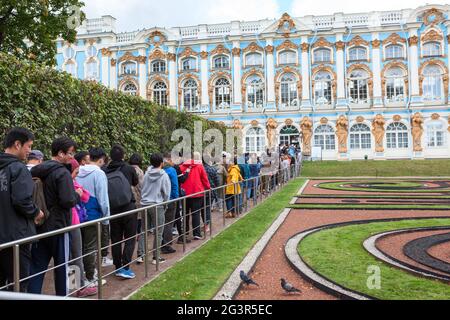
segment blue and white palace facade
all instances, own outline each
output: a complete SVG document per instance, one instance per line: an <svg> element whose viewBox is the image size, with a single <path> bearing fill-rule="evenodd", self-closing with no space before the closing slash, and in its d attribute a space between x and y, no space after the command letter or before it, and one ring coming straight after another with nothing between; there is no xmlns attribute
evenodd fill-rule
<svg viewBox="0 0 450 320"><path fill-rule="evenodd" d="M115 33L115 18L107 16L97 19L88 19L79 29L76 43L57 42L57 69L68 72L80 79L97 81L112 89L141 97L178 110L199 114L204 117L242 130L245 150L249 152L261 152L280 143L301 143L306 155L321 146L323 159L351 160L356 159L397 159L450 158L449 52L450 30L450 5L427 5L419 8L395 11L296 17L285 14L278 20L266 20L170 28L151 28L133 32Z"/></svg>

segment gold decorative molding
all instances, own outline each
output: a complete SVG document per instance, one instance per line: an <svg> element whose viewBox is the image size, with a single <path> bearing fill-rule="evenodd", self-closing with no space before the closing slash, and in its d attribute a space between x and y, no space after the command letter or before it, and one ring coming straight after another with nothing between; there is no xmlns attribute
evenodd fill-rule
<svg viewBox="0 0 450 320"><path fill-rule="evenodd" d="M140 96L139 95L139 92L140 90L138 81L133 77L129 76L125 76L119 83L118 87L120 91L122 91L124 86L128 83L131 83L135 85L137 89L137 91L136 95Z"/></svg>
<svg viewBox="0 0 450 320"><path fill-rule="evenodd" d="M327 119L329 118L323 117L320 119L320 123L323 125L324 125L328 124L329 120Z"/></svg>
<svg viewBox="0 0 450 320"><path fill-rule="evenodd" d="M398 67L402 69L404 73L404 81L405 85L404 87L405 95L408 95L409 91L409 87L408 85L409 79L407 75L408 75L408 69L406 65L403 62L399 61L392 61L385 65L381 73L382 89L382 97L386 97L386 86L387 80L386 73L389 69Z"/></svg>
<svg viewBox="0 0 450 320"><path fill-rule="evenodd" d="M166 59L167 55L162 52L161 50L157 49L156 49L149 55L149 59L150 61L155 60L162 60Z"/></svg>
<svg viewBox="0 0 450 320"><path fill-rule="evenodd" d="M166 90L167 97L170 97L170 90L169 83L170 83L166 76L156 75L149 78L149 79L147 83L147 100L149 101L153 101L153 86L158 82L162 82L166 85L167 91Z"/></svg>
<svg viewBox="0 0 450 320"><path fill-rule="evenodd" d="M362 116L358 116L356 119L356 122L359 123L363 123L365 120L366 119Z"/></svg>
<svg viewBox="0 0 450 320"><path fill-rule="evenodd" d="M433 113L431 117L432 120L439 120L440 119L440 115L436 113Z"/></svg>
<svg viewBox="0 0 450 320"><path fill-rule="evenodd" d="M232 55L235 56L240 56L241 52L241 49L239 48L233 48L232 51Z"/></svg>
<svg viewBox="0 0 450 320"><path fill-rule="evenodd" d="M136 59L137 62L141 64L145 64L147 60L147 57L143 56L138 56Z"/></svg>
<svg viewBox="0 0 450 320"><path fill-rule="evenodd" d="M275 98L276 106L279 107L280 101L279 97L280 97L281 76L284 74L289 73L293 73L297 78L297 97L299 100L302 96L302 77L300 73L297 68L293 68L293 67L288 66L282 69L281 69L276 73L274 81L275 83Z"/></svg>
<svg viewBox="0 0 450 320"><path fill-rule="evenodd" d="M259 121L257 120L252 120L250 124L251 124L252 127L259 127Z"/></svg>
<svg viewBox="0 0 450 320"><path fill-rule="evenodd" d="M411 121L412 131L411 129L413 140L413 150L416 152L421 152L423 151L422 142L422 137L424 132L423 125L424 121L423 116L419 113L417 113L412 116Z"/></svg>
<svg viewBox="0 0 450 320"><path fill-rule="evenodd" d="M214 95L214 90L215 86L214 84L218 79L223 78L227 79L229 81L230 85L230 97L233 97L233 93L232 88L233 90L232 79L231 74L228 72L222 71L218 71L211 74L211 75L208 82L208 92L210 103L211 105L215 104L213 99Z"/></svg>
<svg viewBox="0 0 450 320"><path fill-rule="evenodd" d="M449 124L448 128L449 133L450 131L450 115L448 118L448 126Z"/></svg>
<svg viewBox="0 0 450 320"><path fill-rule="evenodd" d="M102 48L101 50L102 56L110 57L112 54L112 52L107 48Z"/></svg>
<svg viewBox="0 0 450 320"><path fill-rule="evenodd" d="M333 48L333 44L331 43L323 37L321 37L312 45L312 49L314 49L320 47L324 47Z"/></svg>
<svg viewBox="0 0 450 320"><path fill-rule="evenodd" d="M337 76L335 72L332 67L322 64L312 69L312 80L311 78L312 86L312 93L316 92L315 91L315 81L314 79L317 72L324 71L330 73L332 76L332 92L334 101L337 101Z"/></svg>
<svg viewBox="0 0 450 320"><path fill-rule="evenodd" d="M345 46L345 42L341 41L337 41L335 44L336 50L344 50Z"/></svg>
<svg viewBox="0 0 450 320"><path fill-rule="evenodd" d="M393 121L396 122L400 122L402 119L403 118L399 115L394 115L393 117Z"/></svg>
<svg viewBox="0 0 450 320"><path fill-rule="evenodd" d="M198 55L198 53L194 51L191 47L187 47L179 54L179 58L193 57L197 57Z"/></svg>
<svg viewBox="0 0 450 320"><path fill-rule="evenodd" d="M278 23L278 31L282 32L284 36L285 37L289 37L289 35L291 32L295 27L295 23L294 21L288 13L284 13Z"/></svg>
<svg viewBox="0 0 450 320"><path fill-rule="evenodd" d="M310 118L305 116L302 120L301 119L300 125L302 132L303 148L303 153L306 157L311 155L311 146L312 134L313 124Z"/></svg>
<svg viewBox="0 0 450 320"><path fill-rule="evenodd" d="M202 88L202 84L200 79L194 74L190 73L186 73L179 77L178 82L178 96L180 103L182 100L183 86L182 86L185 81L189 79L193 79L196 82L197 86L198 98L199 102L201 100ZM180 107L181 109L181 104Z"/></svg>
<svg viewBox="0 0 450 320"><path fill-rule="evenodd" d="M167 53L167 54L166 56L168 61L176 61L176 55L173 53Z"/></svg>
<svg viewBox="0 0 450 320"><path fill-rule="evenodd" d="M383 46L387 45L388 44L396 44L401 43L405 44L406 42L406 40L400 36L400 35L396 33L392 33L388 38L383 41Z"/></svg>
<svg viewBox="0 0 450 320"><path fill-rule="evenodd" d="M443 40L443 35L435 29L430 29L430 30L421 36L421 40L423 43L433 41L437 41L439 42Z"/></svg>
<svg viewBox="0 0 450 320"><path fill-rule="evenodd" d="M276 147L277 146L277 142L276 135L277 137L276 130L279 124L273 118L269 118L266 124L268 143L268 148L271 149Z"/></svg>
<svg viewBox="0 0 450 320"><path fill-rule="evenodd" d="M380 40L376 39L371 42L373 48L376 49L380 48L381 42Z"/></svg>
<svg viewBox="0 0 450 320"><path fill-rule="evenodd" d="M408 41L409 45L412 46L417 46L419 41L419 38L417 36L413 36L409 38Z"/></svg>
<svg viewBox="0 0 450 320"><path fill-rule="evenodd" d="M307 43L302 43L301 46L302 52L308 52L310 45Z"/></svg>
<svg viewBox="0 0 450 320"><path fill-rule="evenodd" d="M244 127L239 119L235 119L233 122L232 127L234 130L243 130Z"/></svg>
<svg viewBox="0 0 450 320"><path fill-rule="evenodd" d="M154 31L149 35L149 39L150 41L153 45L158 47L162 45L165 40L166 42L167 38L162 32L158 31ZM155 37L159 37L159 41L155 41Z"/></svg>
<svg viewBox="0 0 450 320"><path fill-rule="evenodd" d="M375 151L379 153L384 152L384 146L385 128L385 124L386 122L384 118L381 114L379 114L375 116L375 117L372 124L372 132L374 136L375 140Z"/></svg>
<svg viewBox="0 0 450 320"><path fill-rule="evenodd" d="M424 23L426 26L431 25L435 25L440 23L444 21L445 20L444 16L442 12L435 8L432 8L425 12L424 16L423 14L423 19ZM432 17L434 14L434 19L431 19L431 15Z"/></svg>
<svg viewBox="0 0 450 320"><path fill-rule="evenodd" d="M207 59L209 54L207 53L209 52L203 51L200 53L201 60L202 58L203 60Z"/></svg>
<svg viewBox="0 0 450 320"><path fill-rule="evenodd" d="M363 39L361 36L357 35L352 39L352 40L347 43L348 48L349 47L358 46L364 46L368 47L369 46L369 42Z"/></svg>
<svg viewBox="0 0 450 320"><path fill-rule="evenodd" d="M117 65L117 60L115 59L111 59L111 66L114 67Z"/></svg>
<svg viewBox="0 0 450 320"><path fill-rule="evenodd" d="M443 76L444 92L445 96L444 98L446 102L448 100L449 86L449 74L448 69L446 65L442 60L437 59L433 59L431 60L426 61L420 66L419 71L419 87L421 97L423 94L423 85L424 79L423 72L425 68L429 65L436 65L440 66L443 71Z"/></svg>
<svg viewBox="0 0 450 320"><path fill-rule="evenodd" d="M256 75L260 77L264 84L264 80L265 78L263 73L261 70L254 68L252 68L252 69L248 71L242 76L241 83L241 87L242 101L245 106L246 102L246 94L247 88L246 81L249 76Z"/></svg>
<svg viewBox="0 0 450 320"><path fill-rule="evenodd" d="M292 119L286 119L285 121L285 125L288 126L292 126L294 122L293 121Z"/></svg>
<svg viewBox="0 0 450 320"><path fill-rule="evenodd" d="M264 49L256 43L255 42L251 42L243 51L244 53L253 52L264 52Z"/></svg>
<svg viewBox="0 0 450 320"><path fill-rule="evenodd" d="M285 40L283 43L276 47L276 49L278 52L280 51L292 49L293 50L298 50L298 46L296 44L289 40Z"/></svg>
<svg viewBox="0 0 450 320"><path fill-rule="evenodd" d="M348 139L348 122L347 118L343 115L340 115L336 123L336 135L338 139L338 149L339 153L347 153L348 151L348 145L347 147Z"/></svg>
<svg viewBox="0 0 450 320"><path fill-rule="evenodd" d="M137 56L133 56L131 52L127 52L121 57L120 57L118 61L119 63L123 61L131 61L138 62L138 58Z"/></svg>
<svg viewBox="0 0 450 320"><path fill-rule="evenodd" d="M265 48L266 52L269 54L273 54L274 50L274 46L270 45L267 45Z"/></svg>
<svg viewBox="0 0 450 320"><path fill-rule="evenodd" d="M219 44L214 50L210 52L211 56L220 55L227 54L225 55L230 55L230 50L225 47L221 44Z"/></svg>
<svg viewBox="0 0 450 320"><path fill-rule="evenodd" d="M367 82L369 90L369 98L372 99L373 97L373 74L369 67L365 64L359 63L355 64L352 64L349 68L348 66L347 73L349 75L351 75L352 72L358 69L361 69L367 72L368 73L368 77Z"/></svg>

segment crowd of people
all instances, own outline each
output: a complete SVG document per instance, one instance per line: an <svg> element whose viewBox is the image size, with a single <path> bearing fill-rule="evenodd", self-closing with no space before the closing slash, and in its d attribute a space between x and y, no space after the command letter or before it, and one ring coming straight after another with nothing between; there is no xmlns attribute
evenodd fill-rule
<svg viewBox="0 0 450 320"><path fill-rule="evenodd" d="M210 158L194 151L192 159L185 161L179 165L174 162L170 153L164 154L154 153L149 156L150 166L144 171L142 155L134 153L126 160L126 151L121 145L113 145L108 155L101 147L94 147L86 151L77 151L77 144L67 136L55 139L51 145L51 158L45 161L43 152L32 149L34 136L29 130L22 128L12 128L6 135L3 143L4 151L0 156L0 245L33 236L101 219L102 267L115 266L115 276L124 279L132 279L136 276L131 267L133 262L142 263L147 255L144 237L145 222L154 235L152 254L152 264L164 263L165 259L159 254L168 255L176 252L175 245L203 239L203 233L209 233L211 221L211 210L225 207L226 218L233 218L239 215L244 199L251 199L274 188L279 179L290 180L291 166L300 160L298 149L287 146L281 148L280 166L274 171L273 166L251 153L239 158L223 152L223 162L216 163ZM46 272L52 259L54 264L54 279L56 296L69 296L68 280L68 264L76 266L81 276L75 296L85 297L97 294L98 277L97 264L97 246L99 234L96 223L66 233L43 238L36 242L20 245L20 280L20 291L35 294L41 294ZM12 290L14 281L13 247L0 250L0 289ZM136 214L129 214L114 218L113 216L135 210ZM275 174L281 168L283 173L281 177ZM185 209L182 203L181 198L185 198ZM112 260L108 257L110 247ZM135 209L150 208L142 211Z"/></svg>

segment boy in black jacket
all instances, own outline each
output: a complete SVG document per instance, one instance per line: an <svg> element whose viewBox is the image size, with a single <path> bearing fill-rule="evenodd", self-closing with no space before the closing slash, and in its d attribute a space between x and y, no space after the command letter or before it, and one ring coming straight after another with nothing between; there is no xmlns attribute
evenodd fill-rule
<svg viewBox="0 0 450 320"><path fill-rule="evenodd" d="M31 150L34 138L33 134L27 130L22 128L14 128L9 131L4 140L3 144L5 152L0 154L0 245L36 235L35 223L39 223L45 214L34 205L32 197L34 184L30 172L22 161L26 160ZM9 248L0 251L0 288L6 285L14 282L13 265L13 249ZM31 260L31 244L20 245L20 280L29 276ZM27 292L28 281L19 283L21 292ZM13 290L12 285L7 290Z"/></svg>

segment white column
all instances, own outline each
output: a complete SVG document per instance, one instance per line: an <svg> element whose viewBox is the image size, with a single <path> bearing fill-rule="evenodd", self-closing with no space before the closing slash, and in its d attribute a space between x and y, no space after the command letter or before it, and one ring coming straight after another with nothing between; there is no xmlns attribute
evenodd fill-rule
<svg viewBox="0 0 450 320"><path fill-rule="evenodd" d="M345 66L345 57L344 52L345 48L345 44L343 41L343 33L338 33L336 39L336 59L337 81L337 108L342 107L346 107L345 94L345 81L346 81L345 77L346 73Z"/></svg>
<svg viewBox="0 0 450 320"><path fill-rule="evenodd" d="M301 66L302 72L302 108L306 107L307 108L311 108L310 95L310 72L309 50L308 37L303 35L302 40L302 46L301 44L302 54Z"/></svg>
<svg viewBox="0 0 450 320"><path fill-rule="evenodd" d="M267 43L266 50L267 54L266 58L267 64L267 102L268 104L276 102L275 101L275 82L274 78L275 74L274 55L273 39L267 39Z"/></svg>
<svg viewBox="0 0 450 320"><path fill-rule="evenodd" d="M177 68L176 63L175 46L169 46L168 50L169 54L168 53L169 69L169 89L170 93L169 98L169 105L174 108L177 109L177 95L178 91L177 80Z"/></svg>
<svg viewBox="0 0 450 320"><path fill-rule="evenodd" d="M233 78L234 84L233 82L234 103L237 104L242 104L241 80L241 54L240 45L239 41L235 41L234 43L233 41Z"/></svg>
<svg viewBox="0 0 450 320"><path fill-rule="evenodd" d="M372 73L373 71L373 99L374 99L373 103L374 107L383 107L383 103L384 97L382 97L381 66L381 59L380 46L379 33L373 33L372 36L373 39L372 44L373 68Z"/></svg>
<svg viewBox="0 0 450 320"><path fill-rule="evenodd" d="M101 83L106 86L108 87L110 85L109 72L109 58L111 54L112 53L105 48L106 49L102 50L102 55L101 62L102 66Z"/></svg>
<svg viewBox="0 0 450 320"><path fill-rule="evenodd" d="M115 90L119 89L117 87L117 57L115 52L113 52L111 58L111 62L109 66L110 68L110 82L109 82L111 90Z"/></svg>
<svg viewBox="0 0 450 320"><path fill-rule="evenodd" d="M201 45L201 52L200 56L201 62L201 83L202 81L201 87L202 85L201 103L201 106L209 108L209 104L208 83L208 60L207 45L205 44L206 45Z"/></svg>
<svg viewBox="0 0 450 320"><path fill-rule="evenodd" d="M138 63L139 71L139 90L140 96L144 99L146 99L147 93L146 82L147 74L147 70L146 66L147 58L145 53L145 49L139 49L139 59Z"/></svg>
<svg viewBox="0 0 450 320"><path fill-rule="evenodd" d="M409 35L410 35L409 44L409 57L410 73L409 80L411 83L411 94L413 101L415 97L420 97L419 80L419 56L417 43L418 43L417 33L417 29L411 29Z"/></svg>

